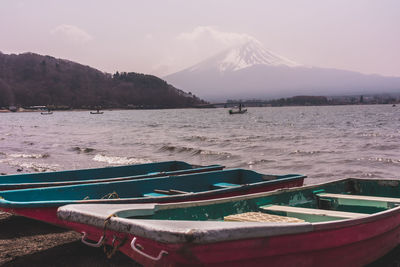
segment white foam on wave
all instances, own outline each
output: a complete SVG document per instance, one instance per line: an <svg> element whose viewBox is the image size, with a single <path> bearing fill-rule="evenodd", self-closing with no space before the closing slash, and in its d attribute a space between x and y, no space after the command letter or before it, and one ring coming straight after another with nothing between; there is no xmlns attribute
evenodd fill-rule
<svg viewBox="0 0 400 267"><path fill-rule="evenodd" d="M13 158L33 158L37 159L42 158L48 158L49 156L49 154L45 153L47 154L10 154L9 156Z"/></svg>
<svg viewBox="0 0 400 267"><path fill-rule="evenodd" d="M60 167L58 164L51 164L53 165L48 164L36 163L26 162L28 163L21 163L16 166L18 166L26 169L30 169L36 172L40 172L55 171Z"/></svg>
<svg viewBox="0 0 400 267"><path fill-rule="evenodd" d="M400 159L385 158L379 157L375 157L373 158L360 158L356 160L361 161L369 161L383 163L396 164L400 164Z"/></svg>
<svg viewBox="0 0 400 267"><path fill-rule="evenodd" d="M151 161L146 159L140 158L127 157L109 156L98 154L97 153L93 159L95 161L101 162L105 162L112 165L125 165L136 164L151 163Z"/></svg>
<svg viewBox="0 0 400 267"><path fill-rule="evenodd" d="M3 163L8 165L14 167L25 169L36 172L56 171L59 169L60 165L58 164L47 164L43 163L27 162L16 162L10 159L2 159L4 160L0 160L0 163Z"/></svg>

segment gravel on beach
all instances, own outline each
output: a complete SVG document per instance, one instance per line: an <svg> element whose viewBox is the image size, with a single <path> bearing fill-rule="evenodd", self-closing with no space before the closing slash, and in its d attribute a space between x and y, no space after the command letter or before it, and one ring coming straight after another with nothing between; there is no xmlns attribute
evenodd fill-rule
<svg viewBox="0 0 400 267"><path fill-rule="evenodd" d="M123 254L118 251L111 259L107 259L102 249L89 247L81 243L80 238L80 234L75 232L37 221L22 217L0 212L0 266L83 266L87 267L94 266L98 267L107 266L140 266Z"/></svg>
<svg viewBox="0 0 400 267"><path fill-rule="evenodd" d="M0 212L0 266L40 266L44 267L57 266L95 267L130 266L141 266L120 252L117 252L111 259L107 259L101 248L92 248L81 243L79 233L71 231L41 222L22 217ZM384 257L369 265L369 267L400 267L400 245Z"/></svg>

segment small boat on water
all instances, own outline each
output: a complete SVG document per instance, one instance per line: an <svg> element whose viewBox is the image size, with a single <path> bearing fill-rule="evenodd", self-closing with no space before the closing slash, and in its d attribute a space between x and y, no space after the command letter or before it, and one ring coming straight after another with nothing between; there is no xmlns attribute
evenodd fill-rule
<svg viewBox="0 0 400 267"><path fill-rule="evenodd" d="M47 112L41 112L41 115L50 115L54 113L49 111Z"/></svg>
<svg viewBox="0 0 400 267"><path fill-rule="evenodd" d="M229 114L242 114L247 112L247 109L239 109L241 110L237 109L239 110L230 109L229 112Z"/></svg>
<svg viewBox="0 0 400 267"><path fill-rule="evenodd" d="M60 186L64 185L81 184L96 183L104 181L118 181L156 177L172 175L178 175L201 172L220 170L224 168L223 166L219 165L199 166L180 161L166 161L164 162L151 163L132 165L88 169L84 169L52 172L6 175L0 176L0 191L6 190L41 187Z"/></svg>
<svg viewBox="0 0 400 267"><path fill-rule="evenodd" d="M90 114L102 114L105 112L100 112L100 111L98 108L96 112L90 112Z"/></svg>
<svg viewBox="0 0 400 267"><path fill-rule="evenodd" d="M236 109L231 109L229 110L229 114L242 114L247 112L247 109L243 109L243 106L240 102L239 107L234 108Z"/></svg>
<svg viewBox="0 0 400 267"><path fill-rule="evenodd" d="M84 203L102 204L111 203L143 203L166 202L177 202L208 199L260 192L285 187L302 186L305 176L293 174L285 175L267 175L248 170L238 169L230 170L224 170L182 175L175 175L151 178L97 183L63 186L40 188L12 190L0 192L0 210L55 224L62 225L56 215L57 208L62 205Z"/></svg>
<svg viewBox="0 0 400 267"><path fill-rule="evenodd" d="M83 233L82 241L92 246L111 245L144 266L218 266L222 265L241 266L362 266L372 262L383 256L399 244L400 228L400 180L345 179L321 184L234 197L192 202L165 204L69 205L58 208L58 218L67 221L67 226Z"/></svg>

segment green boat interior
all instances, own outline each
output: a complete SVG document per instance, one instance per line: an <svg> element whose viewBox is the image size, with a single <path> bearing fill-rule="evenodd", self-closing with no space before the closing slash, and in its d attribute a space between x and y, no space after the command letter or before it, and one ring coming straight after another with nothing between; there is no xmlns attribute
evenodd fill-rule
<svg viewBox="0 0 400 267"><path fill-rule="evenodd" d="M189 203L162 205L157 205L152 212L144 216L139 214L135 215L135 211L125 210L115 215L127 218L161 220L180 220L221 221L262 222L321 222L360 218L396 207L400 205L400 181L394 180L372 180L350 178L321 185L315 185L291 189L283 189L277 191L217 200L212 200L195 203ZM236 186L226 183L220 183L215 186Z"/></svg>

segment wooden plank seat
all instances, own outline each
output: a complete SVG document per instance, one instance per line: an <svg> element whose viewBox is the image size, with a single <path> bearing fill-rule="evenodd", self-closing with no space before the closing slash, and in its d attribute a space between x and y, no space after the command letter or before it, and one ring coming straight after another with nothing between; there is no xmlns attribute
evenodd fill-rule
<svg viewBox="0 0 400 267"><path fill-rule="evenodd" d="M227 188L240 186L241 185L231 183L223 182L219 182L221 183L216 183L212 185L214 186L212 187L221 189L223 188Z"/></svg>
<svg viewBox="0 0 400 267"><path fill-rule="evenodd" d="M157 193L169 195L181 194L185 194L190 192L188 192L179 190L172 189L166 190L157 189L154 189L154 192Z"/></svg>
<svg viewBox="0 0 400 267"><path fill-rule="evenodd" d="M169 189L169 192L177 194L185 194L190 193L190 192L179 190L173 189Z"/></svg>
<svg viewBox="0 0 400 267"><path fill-rule="evenodd" d="M237 214L226 216L224 217L224 221L237 222L265 222L284 223L300 223L305 221L300 219L284 216L273 215L260 212L247 212L245 213Z"/></svg>
<svg viewBox="0 0 400 267"><path fill-rule="evenodd" d="M189 192L173 189L166 190L158 189L154 189L154 192L148 193L143 194L144 197L157 197L173 195L184 194L189 193Z"/></svg>
<svg viewBox="0 0 400 267"><path fill-rule="evenodd" d="M168 196L167 194L163 194L154 192L149 192L151 193L146 193L142 195L145 197L159 197Z"/></svg>
<svg viewBox="0 0 400 267"><path fill-rule="evenodd" d="M400 204L400 198L382 197L369 196L359 195L341 194L321 193L317 194L317 196L324 199L332 199L336 201L340 205L345 205L364 206L371 207L388 208L392 208Z"/></svg>
<svg viewBox="0 0 400 267"><path fill-rule="evenodd" d="M306 220L304 221L312 222L327 221L341 219L351 219L363 217L369 214L346 212L330 210L326 210L309 208L275 205L267 205L265 206L261 206L260 209L261 211L271 213L275 213Z"/></svg>

